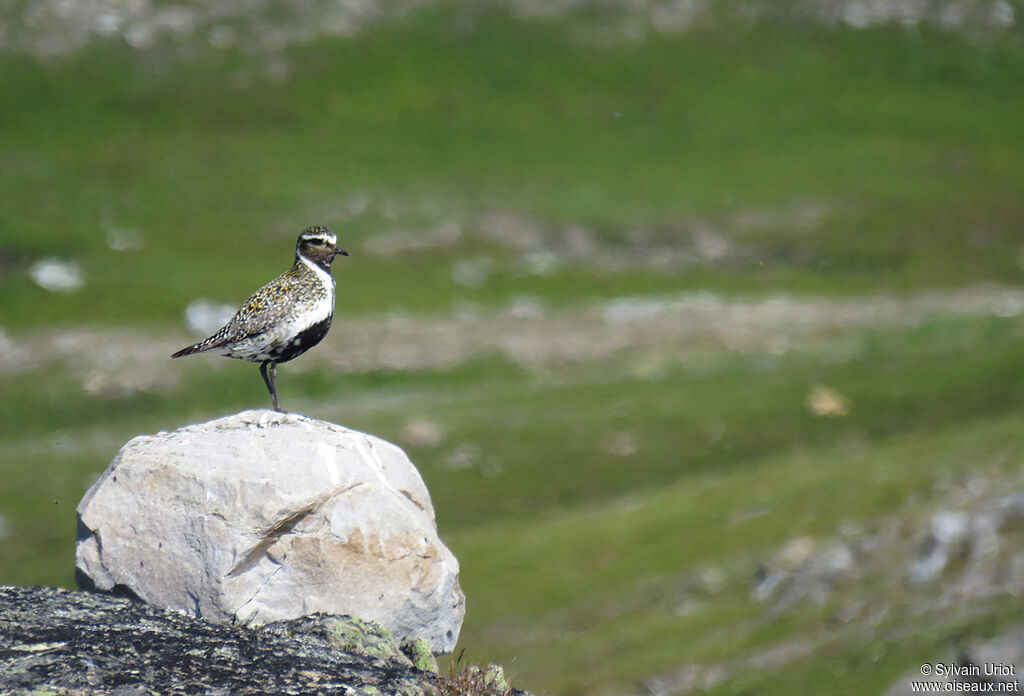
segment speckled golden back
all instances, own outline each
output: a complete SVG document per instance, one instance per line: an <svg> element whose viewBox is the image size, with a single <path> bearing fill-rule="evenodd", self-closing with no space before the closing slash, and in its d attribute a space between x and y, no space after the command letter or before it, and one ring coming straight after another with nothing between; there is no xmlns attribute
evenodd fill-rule
<svg viewBox="0 0 1024 696"><path fill-rule="evenodd" d="M317 304L329 298L330 292L316 272L298 260L292 268L255 292L242 306L227 325L225 338L229 341L236 340L264 332L268 329L285 321L291 316L312 310Z"/></svg>

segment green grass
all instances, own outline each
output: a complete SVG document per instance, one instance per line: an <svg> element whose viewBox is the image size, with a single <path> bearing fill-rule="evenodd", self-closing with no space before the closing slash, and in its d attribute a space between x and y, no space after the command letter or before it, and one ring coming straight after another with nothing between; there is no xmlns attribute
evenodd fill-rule
<svg viewBox="0 0 1024 696"><path fill-rule="evenodd" d="M7 203L0 215L3 252L17 263L51 253L82 258L90 281L82 294L48 297L12 264L0 281L7 326L28 326L69 317L100 322L171 322L196 291L230 300L286 265L293 236L308 222L334 224L353 245L387 227L414 224L439 215L464 219L489 208L524 212L545 221L594 225L613 237L629 226L660 226L677 239L690 219L721 220L734 211L781 208L803 200L820 201L828 212L812 229L723 230L753 248L745 263L688 274L656 274L643 283L652 289L708 286L759 289L781 285L815 292L884 287L905 288L1018 279L1016 222L1021 218L1024 88L1018 79L1024 58L1013 45L969 46L952 37L889 31L718 30L601 49L568 40L561 24L511 22L492 16L468 36L453 35L451 14L439 11L347 41L321 41L286 53L293 78L281 84L254 74L242 54L216 53L184 62L132 58L126 49L106 44L52 65L2 55L0 71L7 106L0 115L1 180ZM432 255L413 255L400 264L363 254L345 268L347 312L367 312L395 306L418 310L447 307L459 293ZM576 299L619 293L637 278L577 277L569 270L545 284ZM104 245L107 225L139 229L149 244L140 252L115 253ZM504 300L529 284L502 276L478 294L485 300ZM354 194L369 197L370 211L353 217L342 210ZM397 219L380 218L381 201L395 201Z"/></svg>
<svg viewBox="0 0 1024 696"><path fill-rule="evenodd" d="M843 522L875 520L893 512L910 495L926 510L935 495L934 482L945 477L965 478L976 467L1014 455L1022 443L1020 414L983 423L949 426L924 437L916 433L866 444L852 454L848 445L814 448L751 460L746 466L681 478L677 484L632 495L624 505L582 507L514 525L498 522L451 535L452 544L462 559L474 559L481 573L468 566L462 574L468 597L477 599L467 617L467 632L484 632L493 642L475 648L474 659L492 659L515 653L519 672L538 676L550 693L620 693L631 686L625 675L664 673L685 662L710 662L822 631L830 611L803 608L779 621L767 621L765 607L750 598L758 562L797 533L832 537ZM927 646L933 657L945 654L944 640L958 631L979 631L993 619L996 606L970 611L964 606L951 617L927 617L923 623L934 630L911 641L894 633L907 616L894 616L876 634L893 665L886 669L856 668L857 655L871 654L860 631L849 637L833 629L839 649L815 652L816 659L779 670L783 678L759 676L758 694L784 694L809 688L832 670L851 669L852 681L831 685L829 693L874 693L885 689ZM701 597L698 611L680 616L675 612L693 569L710 566L724 569L724 587L714 595ZM764 508L768 513L740 522L729 521L739 511ZM713 693L746 693L734 686ZM752 624L757 629L744 638L744 627ZM891 652L906 656L903 662L891 660ZM938 620L960 625L954 630Z"/></svg>
<svg viewBox="0 0 1024 696"><path fill-rule="evenodd" d="M317 41L285 51L289 79L267 78L258 57L225 50L185 59L103 43L51 63L0 53L0 346L54 328L100 325L168 338L167 353L186 344L181 311L196 296L234 303L288 265L295 236L308 223L330 224L354 256L339 261L339 312L351 317L397 311L428 321L470 303L484 312L527 296L569 312L612 297L673 295L693 289L748 298L784 293L871 298L988 283L1020 284L1024 178L1024 52L1009 40L976 43L926 30L832 30L804 25L711 26L689 34L603 47L573 41L566 22L514 20L486 11L469 34L459 32L458 10L419 12L351 39ZM839 327L794 341L784 353L673 346L537 365L484 354L446 368L345 372L284 366L280 385L285 406L398 441L410 419L430 418L445 432L441 444L406 446L430 487L442 534L460 559L469 608L462 640L469 662L505 662L516 686L565 695L636 692L641 680L692 663L727 664L789 640L815 639L815 649L773 673L739 670L711 694L879 693L916 662L940 660L952 639L988 636L1022 617L1018 604L999 596L944 615L908 616L906 590L869 579L864 587L842 586L826 606L803 605L774 620L750 595L757 566L788 539L834 537L842 525L897 519L912 525L944 500L936 482L975 475L1016 480L1024 404L1021 319L939 314L907 326ZM71 585L75 503L128 438L267 404L254 366L211 359L166 363L180 383L120 396L89 394L77 363L0 375L0 583ZM546 276L525 272L519 252L482 235L483 214L506 212L550 229L583 224L603 251L652 262L610 267L586 257L565 260ZM87 283L78 294L56 295L34 285L24 266L51 254L82 262ZM383 255L371 253L373 237L399 229L422 233L454 221L465 235L448 246ZM898 610L871 633L837 623L835 604L858 594L895 597ZM657 249L692 249L694 228L712 227L731 247L722 260L658 268ZM851 402L845 417L817 418L804 400L821 383ZM454 264L486 258L494 271L477 289L453 281ZM106 242L110 228L134 229L146 242L141 250L116 252ZM693 579L709 567L722 574L713 590ZM633 241L635 229L646 229L650 247Z"/></svg>
<svg viewBox="0 0 1024 696"><path fill-rule="evenodd" d="M765 362L750 356L724 355L675 366L656 380L629 375L630 355L563 368L557 376L531 374L492 357L442 372L383 372L324 379L315 372L289 374L288 390L302 394L302 409L401 442L401 426L412 416L427 414L445 427L446 441L436 448L409 447L431 490L443 534L460 559L470 608L463 640L473 660L508 661L522 683L553 693L612 693L636 675L658 674L686 661L708 661L766 647L820 623L820 611L803 612L745 634L751 624L762 625L765 608L749 599L756 565L787 539L805 534L828 538L843 523L871 521L904 509L907 498L926 509L936 481L1013 461L1021 436L1019 324L1016 320L939 320L902 331L862 333L853 356L842 338L844 360L835 362L835 344ZM8 420L3 431L4 459L25 465L9 472L0 505L11 526L32 531L7 542L1 557L7 583L69 582L74 503L120 444L131 436L218 414L175 415L180 403L149 396L104 400L95 409L71 400L61 412L49 404L55 394L72 392L65 377L52 381L35 377L7 381L25 408L22 421ZM197 362L182 391L193 405L228 401L221 410L243 409L266 397L249 367L235 363L219 370ZM687 578L703 566L724 568L724 589L699 599L707 608L689 616L674 613ZM851 399L850 416L833 419L814 417L803 400L815 383L829 384ZM839 637L835 656L823 655L780 684L813 683L823 669L839 668L865 647L858 638ZM634 430L640 447L626 458L607 451L608 432ZM452 469L445 464L455 447L477 445L482 457L469 468ZM966 616L957 631L979 630L982 620ZM46 428L32 414L52 413ZM913 651L894 640L885 650ZM896 676L883 670L877 683Z"/></svg>

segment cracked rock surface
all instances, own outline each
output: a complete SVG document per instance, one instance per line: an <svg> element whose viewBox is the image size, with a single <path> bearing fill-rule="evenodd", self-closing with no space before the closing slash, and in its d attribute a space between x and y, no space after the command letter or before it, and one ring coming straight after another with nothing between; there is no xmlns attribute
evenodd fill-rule
<svg viewBox="0 0 1024 696"><path fill-rule="evenodd" d="M0 693L21 696L34 694L146 696L158 693L162 696L293 694L299 696L318 694L402 694L409 696L434 693L434 674L415 668L381 628L359 620L323 615L279 623L265 628L213 623L124 598L44 587L0 587Z"/></svg>
<svg viewBox="0 0 1024 696"><path fill-rule="evenodd" d="M423 639L435 654L453 651L464 615L464 598L458 583L458 561L438 537L430 497L420 475L401 449L375 437L300 415L255 410L153 436L140 436L127 443L80 503L75 575L82 588L125 593L154 605L209 619L259 625L318 613L358 616L384 625L399 641Z"/></svg>

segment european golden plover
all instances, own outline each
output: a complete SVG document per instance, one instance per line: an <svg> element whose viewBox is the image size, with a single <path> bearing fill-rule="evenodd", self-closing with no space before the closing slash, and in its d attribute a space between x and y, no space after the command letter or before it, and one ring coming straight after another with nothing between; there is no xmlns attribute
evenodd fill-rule
<svg viewBox="0 0 1024 696"><path fill-rule="evenodd" d="M255 292L242 306L226 325L207 339L174 353L171 357L176 358L196 353L209 352L233 358L260 363L260 371L270 393L275 411L281 411L276 386L276 365L292 360L320 342L329 330L333 315L336 282L331 274L332 261L339 255L348 256L348 252L338 248L335 234L324 226L312 226L302 232L297 241L294 264L291 269Z"/></svg>

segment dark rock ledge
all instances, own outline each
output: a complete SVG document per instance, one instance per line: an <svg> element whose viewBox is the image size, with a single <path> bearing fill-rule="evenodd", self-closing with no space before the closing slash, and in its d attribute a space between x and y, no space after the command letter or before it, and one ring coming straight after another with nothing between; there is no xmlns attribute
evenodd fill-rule
<svg viewBox="0 0 1024 696"><path fill-rule="evenodd" d="M0 587L0 693L15 696L153 696L338 695L381 696L388 694L415 696L437 693L436 663L425 647L412 642L398 648L386 630L363 620L319 614L256 628L214 623L115 596L42 587ZM514 693L503 688L495 693Z"/></svg>

